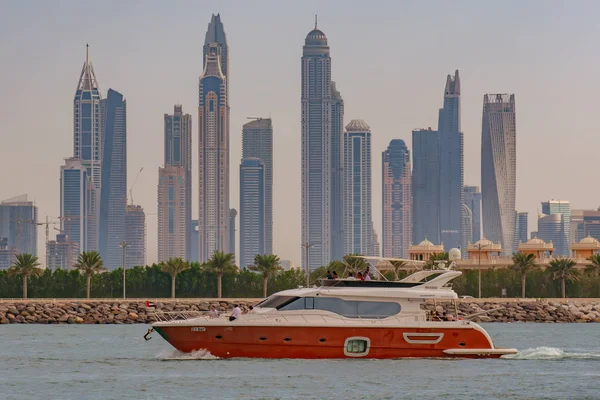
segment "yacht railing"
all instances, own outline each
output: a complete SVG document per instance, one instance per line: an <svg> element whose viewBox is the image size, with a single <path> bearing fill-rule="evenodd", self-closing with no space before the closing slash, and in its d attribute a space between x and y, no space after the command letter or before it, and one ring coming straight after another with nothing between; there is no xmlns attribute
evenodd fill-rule
<svg viewBox="0 0 600 400"><path fill-rule="evenodd" d="M390 322L397 322L442 321L441 318L434 316L430 313L414 314L402 316L398 315L389 316L379 315L367 315L351 317L346 317L339 315L299 314L273 314L269 313L261 314L245 314L240 317L239 322L258 322L270 324L287 323L303 323L307 324L314 323L342 323L350 325L363 324L382 324ZM212 318L201 311L174 311L172 312L156 312L152 314L155 318L156 322L186 322L193 321L201 324L208 321L213 321L221 319L227 319L228 315L221 315L216 318Z"/></svg>

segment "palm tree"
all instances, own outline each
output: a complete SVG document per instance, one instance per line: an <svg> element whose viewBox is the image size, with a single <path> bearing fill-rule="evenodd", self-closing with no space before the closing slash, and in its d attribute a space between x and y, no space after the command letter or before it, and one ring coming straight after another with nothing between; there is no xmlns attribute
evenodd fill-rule
<svg viewBox="0 0 600 400"><path fill-rule="evenodd" d="M449 260L449 256L448 252L442 252L440 253L435 253L431 254L428 260L424 265L423 268L426 269L437 269L438 263L438 261L445 261L443 266L447 266L446 265Z"/></svg>
<svg viewBox="0 0 600 400"><path fill-rule="evenodd" d="M254 261L254 265L248 267L250 270L258 272L262 274L263 280L263 297L267 298L267 286L269 277L276 273L278 271L283 269L280 265L280 260L278 256L273 254L268 255L264 255L256 254Z"/></svg>
<svg viewBox="0 0 600 400"><path fill-rule="evenodd" d="M212 255L210 259L206 262L204 266L207 270L211 272L216 273L217 279L218 299L222 297L222 278L224 273L237 272L237 267L232 263L234 255L230 253L226 253L222 251L216 250Z"/></svg>
<svg viewBox="0 0 600 400"><path fill-rule="evenodd" d="M538 267L535 261L535 254L526 254L518 252L513 254L512 260L514 265L511 265L511 269L521 272L522 294L522 298L525 298L526 288L526 276L528 272Z"/></svg>
<svg viewBox="0 0 600 400"><path fill-rule="evenodd" d="M566 298L565 289L565 281L579 281L579 276L578 272L574 269L576 262L569 258L560 258L558 259L553 259L549 264L548 272L551 273L553 280L560 280L561 286L561 292L562 298Z"/></svg>
<svg viewBox="0 0 600 400"><path fill-rule="evenodd" d="M77 263L73 266L81 272L85 273L86 277L86 282L87 286L86 291L86 298L89 299L90 297L91 281L91 276L95 273L99 273L106 270L103 265L103 261L101 257L98 252L94 251L90 251L79 254Z"/></svg>
<svg viewBox="0 0 600 400"><path fill-rule="evenodd" d="M369 266L368 262L363 258L359 257L359 254L349 254L343 257L343 262L346 266L346 271L354 273L361 272L365 271Z"/></svg>
<svg viewBox="0 0 600 400"><path fill-rule="evenodd" d="M166 262L162 262L160 265L161 271L167 273L171 276L172 280L171 287L171 298L175 299L175 288L176 278L179 273L184 271L190 268L190 264L186 261L185 261L180 258L171 258Z"/></svg>
<svg viewBox="0 0 600 400"><path fill-rule="evenodd" d="M394 260L390 261L390 263L392 265L392 269L395 275L396 282L397 280L398 282L399 278L398 272L403 268L406 266L407 262L402 260Z"/></svg>
<svg viewBox="0 0 600 400"><path fill-rule="evenodd" d="M586 272L593 275L600 276L600 254L594 254L587 259L590 261L590 265L589 263L586 268ZM600 286L599 288L599 294L600 292Z"/></svg>
<svg viewBox="0 0 600 400"><path fill-rule="evenodd" d="M39 276L43 273L43 269L39 268L40 264L37 257L26 253L16 254L16 259L13 264L8 271L9 275L14 276L20 275L22 277L23 289L23 299L27 299L27 290L28 278L31 276Z"/></svg>

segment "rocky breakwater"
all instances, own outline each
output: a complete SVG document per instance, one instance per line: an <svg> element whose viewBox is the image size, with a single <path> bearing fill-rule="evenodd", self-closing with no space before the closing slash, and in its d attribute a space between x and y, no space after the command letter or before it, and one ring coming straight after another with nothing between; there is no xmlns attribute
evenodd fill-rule
<svg viewBox="0 0 600 400"><path fill-rule="evenodd" d="M211 305L215 305L221 313L227 313L232 309L234 304L239 304L243 311L250 305L255 304L261 299L231 300L204 299L200 300L168 300L155 302L154 307L147 308L145 302L135 301L99 300L77 301L36 300L20 301L0 301L0 324L26 323L49 324L122 324L151 323L155 321L154 311L165 312L192 312L199 315L207 314ZM468 300L458 302L459 318L475 314L472 320L482 322L600 322L600 301L537 301ZM449 302L431 302L425 305L428 310L455 315L454 305Z"/></svg>
<svg viewBox="0 0 600 400"><path fill-rule="evenodd" d="M478 322L519 322L560 323L575 322L579 323L600 322L600 301L592 302L579 302L575 299L568 302L538 301L516 301L504 302L500 301L476 302L463 301L457 304L459 317L479 314L469 319ZM455 315L455 309L453 303L427 303L427 310L435 310L438 314L445 313Z"/></svg>
<svg viewBox="0 0 600 400"><path fill-rule="evenodd" d="M229 312L233 307L234 301L188 301L182 302L174 301L156 302L154 307L147 308L145 302L117 301L75 301L71 302L41 301L30 301L24 302L0 302L0 324L34 323L39 324L122 324L151 323L155 321L154 311L171 312L193 312L198 315L207 314L211 305L215 305L220 312ZM244 311L250 304L255 304L257 301L235 301Z"/></svg>

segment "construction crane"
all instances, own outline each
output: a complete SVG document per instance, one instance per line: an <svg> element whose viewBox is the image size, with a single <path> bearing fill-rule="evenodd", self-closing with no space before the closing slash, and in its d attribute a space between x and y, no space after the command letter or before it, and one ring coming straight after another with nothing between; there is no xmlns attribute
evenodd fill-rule
<svg viewBox="0 0 600 400"><path fill-rule="evenodd" d="M55 225L61 222L59 221L49 221L49 217L47 215L46 217L46 221L44 222L37 222L37 225L40 226L45 225L45 233L46 239L45 243L47 244L49 241L49 230L50 232L49 226L51 225Z"/></svg>
<svg viewBox="0 0 600 400"><path fill-rule="evenodd" d="M129 193L130 195L130 205L133 205L133 196L132 191L140 175L143 170L143 165L138 172L131 186L130 187Z"/></svg>
<svg viewBox="0 0 600 400"><path fill-rule="evenodd" d="M46 263L46 266L48 269L49 259L47 248L49 241L49 230L50 232L49 226L52 225L59 223L59 221L49 221L49 217L47 215L46 217L46 221L44 222L38 222L37 225L40 226L45 225L45 234L46 238L45 242L46 248L46 255L45 259ZM53 228L56 229L56 227Z"/></svg>

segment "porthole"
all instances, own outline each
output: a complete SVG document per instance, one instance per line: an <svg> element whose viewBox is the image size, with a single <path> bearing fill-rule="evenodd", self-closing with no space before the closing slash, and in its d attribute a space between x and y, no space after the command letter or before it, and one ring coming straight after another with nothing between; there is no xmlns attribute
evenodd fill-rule
<svg viewBox="0 0 600 400"><path fill-rule="evenodd" d="M461 342L460 341L459 346L463 347L467 344L465 342Z"/></svg>
<svg viewBox="0 0 600 400"><path fill-rule="evenodd" d="M284 341L288 342L292 340L291 339L290 337L286 337L285 336Z"/></svg>
<svg viewBox="0 0 600 400"><path fill-rule="evenodd" d="M222 336L220 335L216 335L215 338L218 339L222 339Z"/></svg>
<svg viewBox="0 0 600 400"><path fill-rule="evenodd" d="M370 339L365 337L351 337L346 339L344 346L344 355L351 357L361 357L365 356L369 353L370 347Z"/></svg>
<svg viewBox="0 0 600 400"><path fill-rule="evenodd" d="M323 343L327 341L326 340L325 338L321 338L320 337L319 342Z"/></svg>
<svg viewBox="0 0 600 400"><path fill-rule="evenodd" d="M260 337L259 340L264 341L268 339L265 337Z"/></svg>

